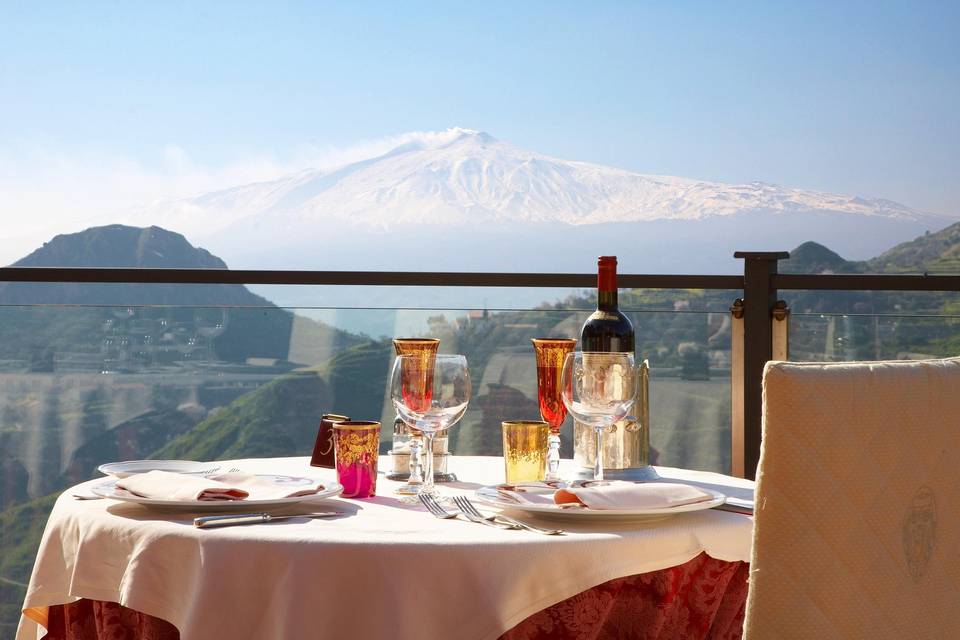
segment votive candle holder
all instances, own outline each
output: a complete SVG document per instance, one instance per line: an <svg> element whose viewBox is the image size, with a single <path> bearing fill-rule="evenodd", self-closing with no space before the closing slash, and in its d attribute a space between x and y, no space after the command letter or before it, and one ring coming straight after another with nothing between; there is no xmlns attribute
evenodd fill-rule
<svg viewBox="0 0 960 640"><path fill-rule="evenodd" d="M381 426L377 421L341 421L333 424L336 469L338 482L344 487L341 497L362 499L376 496L377 467Z"/></svg>
<svg viewBox="0 0 960 640"><path fill-rule="evenodd" d="M505 465L505 479L507 483L544 480L547 468L547 442L549 431L549 424L544 421L502 421L502 426L504 461Z"/></svg>

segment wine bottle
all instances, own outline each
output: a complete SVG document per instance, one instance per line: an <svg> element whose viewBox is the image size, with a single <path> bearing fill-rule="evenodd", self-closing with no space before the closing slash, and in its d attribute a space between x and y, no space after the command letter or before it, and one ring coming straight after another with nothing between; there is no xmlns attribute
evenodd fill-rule
<svg viewBox="0 0 960 640"><path fill-rule="evenodd" d="M598 260L598 302L597 309L586 321L581 329L580 348L585 352L635 352L634 329L629 319L619 310L616 278L617 260L616 256L601 256Z"/></svg>

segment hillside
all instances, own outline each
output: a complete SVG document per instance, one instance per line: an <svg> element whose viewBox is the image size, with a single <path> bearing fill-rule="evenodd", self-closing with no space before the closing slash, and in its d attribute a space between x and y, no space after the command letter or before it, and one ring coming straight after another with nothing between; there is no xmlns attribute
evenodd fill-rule
<svg viewBox="0 0 960 640"><path fill-rule="evenodd" d="M825 246L815 242L809 241L790 251L790 259L779 262L779 271L783 273L812 274L847 273L858 273L863 271L862 263L848 261L835 252Z"/></svg>
<svg viewBox="0 0 960 640"><path fill-rule="evenodd" d="M960 274L960 223L955 223L937 232L925 234L913 240L899 244L875 258L866 262L868 269L875 272L890 273L906 272L940 274Z"/></svg>
<svg viewBox="0 0 960 640"><path fill-rule="evenodd" d="M189 459L208 460L245 457L262 457L292 455L308 455L313 449L320 415L332 412L353 416L359 419L380 419L379 403L383 395L393 349L389 342L362 344L344 350L322 367L291 372L238 399L153 453L152 457L162 459Z"/></svg>
<svg viewBox="0 0 960 640"><path fill-rule="evenodd" d="M780 271L787 273L900 273L960 274L960 221L936 232L928 232L911 240L901 243L871 259L863 261L848 261L827 247L815 242L805 242L790 252L790 259L780 263Z"/></svg>
<svg viewBox="0 0 960 640"><path fill-rule="evenodd" d="M325 359L344 346L357 343L360 338L315 321L297 317L241 285L176 284L0 283L0 334L0 360L7 358L32 362L33 369L53 366L53 361L78 360L64 354L99 354L127 369L181 361L204 345L221 361L243 362L250 358L288 360L295 328L299 344L307 344L312 358ZM118 224L57 236L13 266L81 268L85 267L227 269L227 264L204 249L191 246L183 236L158 227L136 228Z"/></svg>

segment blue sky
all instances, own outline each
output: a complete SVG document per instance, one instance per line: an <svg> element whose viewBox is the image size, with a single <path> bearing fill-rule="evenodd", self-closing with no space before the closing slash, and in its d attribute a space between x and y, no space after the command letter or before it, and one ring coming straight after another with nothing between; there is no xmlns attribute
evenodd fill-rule
<svg viewBox="0 0 960 640"><path fill-rule="evenodd" d="M534 2L434 3L389 2L5 3L0 4L0 174L0 210L14 205L39 215L64 215L62 199L97 212L166 191L197 189L299 166L317 157L404 132L461 126L480 129L525 148L564 158L604 163L638 171L734 182L759 181L895 200L919 208L960 217L960 3Z"/></svg>

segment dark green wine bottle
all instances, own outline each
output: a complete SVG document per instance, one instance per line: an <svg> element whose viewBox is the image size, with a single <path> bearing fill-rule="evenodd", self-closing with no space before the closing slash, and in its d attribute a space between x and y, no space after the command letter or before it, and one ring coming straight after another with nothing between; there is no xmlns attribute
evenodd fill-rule
<svg viewBox="0 0 960 640"><path fill-rule="evenodd" d="M579 348L585 352L620 352L635 353L634 329L631 322L618 308L618 292L616 280L617 260L616 256L601 256L598 260L598 306L596 311L590 315L582 327Z"/></svg>

